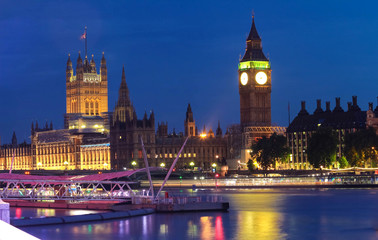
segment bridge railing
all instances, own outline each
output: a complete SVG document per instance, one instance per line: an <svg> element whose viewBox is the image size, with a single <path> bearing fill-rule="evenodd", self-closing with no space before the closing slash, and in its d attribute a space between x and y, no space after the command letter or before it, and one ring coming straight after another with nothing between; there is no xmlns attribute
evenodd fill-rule
<svg viewBox="0 0 378 240"><path fill-rule="evenodd" d="M120 200L133 196L137 193L129 186L137 183L133 182L109 181L93 181L51 180L18 180L0 179L0 198L7 199L40 200L75 200L79 201L100 200Z"/></svg>

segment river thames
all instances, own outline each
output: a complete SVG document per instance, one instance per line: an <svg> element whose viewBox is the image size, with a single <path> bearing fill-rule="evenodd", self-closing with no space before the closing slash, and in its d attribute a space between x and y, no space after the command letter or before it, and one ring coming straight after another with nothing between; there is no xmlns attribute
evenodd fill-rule
<svg viewBox="0 0 378 240"><path fill-rule="evenodd" d="M63 239L67 240L82 239L215 239L219 240L228 239L378 239L378 189L241 189L220 189L216 190L186 190L168 191L174 195L221 195L225 200L230 202L230 208L228 212L161 213L118 220L33 227L24 227L23 230L41 239ZM11 208L11 217L73 215L91 213L95 211Z"/></svg>

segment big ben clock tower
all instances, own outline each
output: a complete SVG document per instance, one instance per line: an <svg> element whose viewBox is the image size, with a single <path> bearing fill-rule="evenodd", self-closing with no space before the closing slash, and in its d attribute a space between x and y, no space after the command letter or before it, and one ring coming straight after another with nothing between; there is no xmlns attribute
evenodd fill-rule
<svg viewBox="0 0 378 240"><path fill-rule="evenodd" d="M249 126L262 126L267 127L271 126L271 70L269 61L265 56L262 50L262 46L261 39L256 29L254 18L252 16L252 26L246 41L246 48L244 56L240 61L238 70L239 76L240 113L240 119L242 128Z"/></svg>

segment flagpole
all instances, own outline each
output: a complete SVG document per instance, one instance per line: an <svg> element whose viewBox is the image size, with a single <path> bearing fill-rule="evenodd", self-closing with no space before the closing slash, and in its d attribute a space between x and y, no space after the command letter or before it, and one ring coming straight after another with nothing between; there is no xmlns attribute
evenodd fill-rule
<svg viewBox="0 0 378 240"><path fill-rule="evenodd" d="M87 26L85 26L85 57L87 57Z"/></svg>

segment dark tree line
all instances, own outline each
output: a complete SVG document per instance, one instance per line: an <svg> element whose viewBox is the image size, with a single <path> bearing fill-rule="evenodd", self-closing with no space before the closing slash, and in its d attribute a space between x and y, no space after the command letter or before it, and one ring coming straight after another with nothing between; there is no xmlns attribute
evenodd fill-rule
<svg viewBox="0 0 378 240"><path fill-rule="evenodd" d="M378 137L373 129L369 128L371 129L366 129L362 130L352 133L348 134L345 138L345 143L344 154L350 166L361 167L368 165L375 167L377 166L376 157L377 157Z"/></svg>
<svg viewBox="0 0 378 240"><path fill-rule="evenodd" d="M344 141L340 143L338 140L338 136L336 132L330 128L318 128L311 136L308 141L307 154L309 163L315 168L319 168L320 166L329 167L338 162L340 167L340 168L351 167L364 167L368 165L373 167L377 165L378 137L373 129L362 129L355 132L346 134ZM343 143L343 150L342 155L336 160L336 155L338 151L338 145Z"/></svg>
<svg viewBox="0 0 378 240"><path fill-rule="evenodd" d="M251 150L251 155L252 159L255 159L258 164L262 167L262 169L266 170L270 167L275 165L276 162L283 162L287 161L290 153L290 149L287 145L286 138L285 136L278 135L275 133L268 138L264 137L260 139L252 145ZM252 161L254 160L249 160L248 165L247 163L249 169L252 170L253 166Z"/></svg>
<svg viewBox="0 0 378 240"><path fill-rule="evenodd" d="M328 167L337 161L336 160L337 146L339 142L337 135L332 129L328 128L318 128L317 131L312 134L308 141L307 152L308 162L315 168Z"/></svg>
<svg viewBox="0 0 378 240"><path fill-rule="evenodd" d="M362 129L355 132L346 134L343 142L339 142L338 133L331 128L319 127L316 131L312 133L308 140L307 151L308 162L315 168L329 168L337 165L341 168L352 167L363 167L368 166L373 167L377 167L378 145L378 137L373 129ZM268 138L264 137L260 139L251 146L251 160L246 164L250 170L254 169L253 160L254 160L259 164L262 169L266 170L270 167L274 167L277 162L283 163L288 160L290 153L289 147L287 146L286 137L275 134ZM337 157L338 149L341 143L343 148L342 156Z"/></svg>

